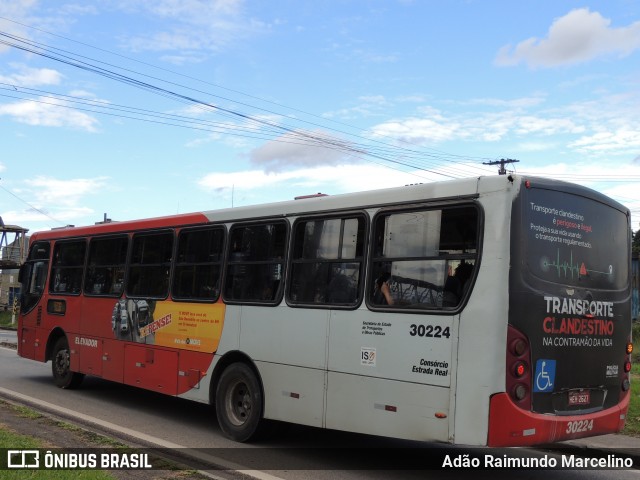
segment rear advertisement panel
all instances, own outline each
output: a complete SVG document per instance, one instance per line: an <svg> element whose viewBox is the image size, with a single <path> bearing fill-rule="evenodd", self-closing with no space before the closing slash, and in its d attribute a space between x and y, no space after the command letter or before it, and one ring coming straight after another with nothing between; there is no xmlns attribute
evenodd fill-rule
<svg viewBox="0 0 640 480"><path fill-rule="evenodd" d="M532 354L532 410L541 413L573 414L597 411L615 405L620 399L622 371L625 358L625 347L630 335L630 307L629 276L630 254L628 217L623 208L598 194L579 187L555 182L536 180L530 188L523 188L514 205L512 244L512 267L510 283L510 323L528 337Z"/></svg>

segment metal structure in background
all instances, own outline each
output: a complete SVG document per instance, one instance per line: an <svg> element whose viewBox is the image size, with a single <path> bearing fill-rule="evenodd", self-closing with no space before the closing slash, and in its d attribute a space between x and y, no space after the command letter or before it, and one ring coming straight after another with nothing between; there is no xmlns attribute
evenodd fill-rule
<svg viewBox="0 0 640 480"><path fill-rule="evenodd" d="M6 225L0 216L0 309L5 309L12 308L14 319L19 307L19 300L20 286L18 282L18 273L21 266L26 259L27 247L27 235L28 229L14 225Z"/></svg>

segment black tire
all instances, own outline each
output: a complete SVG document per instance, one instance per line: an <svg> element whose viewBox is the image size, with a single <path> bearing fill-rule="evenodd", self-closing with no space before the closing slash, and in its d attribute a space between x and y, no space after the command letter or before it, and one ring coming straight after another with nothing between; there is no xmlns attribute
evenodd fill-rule
<svg viewBox="0 0 640 480"><path fill-rule="evenodd" d="M217 418L221 429L226 436L237 442L247 442L258 437L264 424L263 417L263 397L261 385L254 370L245 363L233 363L226 368L222 374L216 387L215 404Z"/></svg>
<svg viewBox="0 0 640 480"><path fill-rule="evenodd" d="M71 371L70 366L70 355L68 343L66 337L61 337L55 342L53 350L52 361L52 373L54 382L58 387L66 389L75 389L81 384L84 378L84 374Z"/></svg>

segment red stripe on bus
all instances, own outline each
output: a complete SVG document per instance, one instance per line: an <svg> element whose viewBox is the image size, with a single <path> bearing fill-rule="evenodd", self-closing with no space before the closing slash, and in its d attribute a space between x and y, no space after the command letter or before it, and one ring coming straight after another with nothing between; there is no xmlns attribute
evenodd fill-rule
<svg viewBox="0 0 640 480"><path fill-rule="evenodd" d="M543 415L525 411L516 406L505 392L492 396L490 404L489 419L488 445L492 447L515 446L526 446L563 441L567 440L619 432L624 426L626 413L630 399L628 394L615 407L589 414L565 416L555 416Z"/></svg>

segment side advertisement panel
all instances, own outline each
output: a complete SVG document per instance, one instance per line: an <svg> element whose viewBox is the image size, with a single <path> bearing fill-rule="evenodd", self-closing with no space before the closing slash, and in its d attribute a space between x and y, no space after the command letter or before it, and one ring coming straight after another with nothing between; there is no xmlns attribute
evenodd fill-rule
<svg viewBox="0 0 640 480"><path fill-rule="evenodd" d="M213 353L217 350L221 335L224 321L225 305L221 302L213 304L203 304L169 301L171 300L131 299L123 298L115 302L110 318L105 320L109 321L115 338L145 344L149 344L199 352Z"/></svg>

